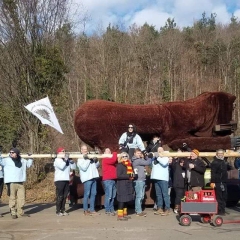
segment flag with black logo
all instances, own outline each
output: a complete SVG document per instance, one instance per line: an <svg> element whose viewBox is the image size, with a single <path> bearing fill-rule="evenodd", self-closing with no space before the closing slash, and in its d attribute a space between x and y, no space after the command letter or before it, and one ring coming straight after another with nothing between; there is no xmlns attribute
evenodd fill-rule
<svg viewBox="0 0 240 240"><path fill-rule="evenodd" d="M60 126L57 118L55 114L52 106L48 97L42 99L29 104L26 106L24 107L28 110L40 120L42 124L46 124L54 128L58 131L63 134L63 132Z"/></svg>

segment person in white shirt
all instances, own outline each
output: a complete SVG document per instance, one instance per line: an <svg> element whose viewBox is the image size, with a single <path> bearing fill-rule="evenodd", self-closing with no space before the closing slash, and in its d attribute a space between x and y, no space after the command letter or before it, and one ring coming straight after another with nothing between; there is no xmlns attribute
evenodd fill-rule
<svg viewBox="0 0 240 240"><path fill-rule="evenodd" d="M83 201L84 215L87 216L91 216L95 214L97 214L95 210L95 200L97 192L97 178L99 178L98 167L100 166L99 162L97 158L94 158L90 159L87 154L88 154L88 149L86 145L82 145L81 148L81 154L83 154L83 157L78 159L77 164L78 167L80 172L80 177L81 181L84 185L84 196ZM88 211L88 199L90 199L90 208Z"/></svg>
<svg viewBox="0 0 240 240"><path fill-rule="evenodd" d="M8 185L10 190L9 197L9 206L13 220L19 217L28 217L29 215L24 213L24 212L23 208L25 204L25 189L24 182L26 182L27 175L26 174L26 170L32 166L33 160L31 159L26 160L20 156L20 151L16 148L11 148L9 153L9 157L3 158L0 157L0 165L5 168L4 169L4 183Z"/></svg>
<svg viewBox="0 0 240 240"><path fill-rule="evenodd" d="M170 200L168 192L169 172L169 161L170 161L168 157L161 157L159 156L155 158L155 159L152 163L151 179L155 180L154 181L156 194L157 205L158 209L154 214L159 215L159 214L163 216L170 214L171 210L170 209ZM161 154L165 150L161 147L158 148L158 153ZM165 204L165 211L163 211L163 204Z"/></svg>
<svg viewBox="0 0 240 240"><path fill-rule="evenodd" d="M71 169L75 169L76 165L73 160L69 159L68 155L65 153L65 149L61 147L57 149L57 154L61 154L65 157L61 158L57 157L54 162L55 173L54 176L54 180L56 188L56 212L57 216L65 216L69 215L65 210L65 205L69 190L70 172Z"/></svg>

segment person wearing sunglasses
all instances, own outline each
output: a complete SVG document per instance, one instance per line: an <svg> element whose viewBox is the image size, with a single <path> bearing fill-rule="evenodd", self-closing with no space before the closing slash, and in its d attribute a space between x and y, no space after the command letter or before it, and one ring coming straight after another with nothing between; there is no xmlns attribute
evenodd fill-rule
<svg viewBox="0 0 240 240"><path fill-rule="evenodd" d="M66 201L69 191L70 171L76 169L76 165L72 159L69 159L69 154L65 153L65 148L61 147L60 146L57 150L57 154L60 155L55 158L54 165L55 170L54 179L54 180L56 188L56 215L59 216L65 216L70 215L65 211L65 207Z"/></svg>
<svg viewBox="0 0 240 240"><path fill-rule="evenodd" d="M136 126L133 124L128 124L127 132L124 132L121 136L119 140L119 150L122 152L127 152L129 155L129 157L131 160L134 154L134 150L137 148L139 148L145 156L147 156L147 152L145 148L144 144L141 138L136 132Z"/></svg>
<svg viewBox="0 0 240 240"><path fill-rule="evenodd" d="M134 192L132 180L133 178L133 170L131 165L131 161L129 160L129 156L126 152L122 152L119 157L118 159L117 170L117 198L118 204L117 219L125 221L129 219L127 215L127 209L125 205L126 203L134 200Z"/></svg>
<svg viewBox="0 0 240 240"><path fill-rule="evenodd" d="M26 160L20 156L20 151L16 148L11 148L9 153L9 157L4 158L0 158L0 165L4 167L4 181L9 187L10 192L9 195L9 206L11 213L11 215L13 219L17 219L19 217L25 217L30 215L26 214L25 215L23 208L25 204L25 190L24 181L25 183L27 177L26 174L26 170L32 166L33 160L31 159Z"/></svg>

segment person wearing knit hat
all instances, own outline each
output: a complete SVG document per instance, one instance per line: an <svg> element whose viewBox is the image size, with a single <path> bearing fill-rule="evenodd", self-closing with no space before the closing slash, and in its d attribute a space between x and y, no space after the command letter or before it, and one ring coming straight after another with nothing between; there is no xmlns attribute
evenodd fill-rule
<svg viewBox="0 0 240 240"><path fill-rule="evenodd" d="M193 149L190 154L189 164L188 165L187 174L189 189L193 191L200 191L204 185L204 175L206 168L206 167L203 162L199 157L199 152L197 149Z"/></svg>
<svg viewBox="0 0 240 240"><path fill-rule="evenodd" d="M193 149L192 152L196 155L197 155L198 158L199 156L199 151L197 149Z"/></svg>
<svg viewBox="0 0 240 240"><path fill-rule="evenodd" d="M57 150L57 154L62 153L64 152L65 154L65 148L61 147L60 146Z"/></svg>
<svg viewBox="0 0 240 240"><path fill-rule="evenodd" d="M9 188L10 191L9 196L9 206L11 213L13 219L16 219L18 217L23 217L28 216L30 215L24 213L23 208L23 207L25 203L25 190L24 183L26 180L26 169L32 166L33 160L31 159L26 160L20 156L20 151L16 148L11 148L9 153L9 157L5 158L0 158L0 165L4 167L4 181Z"/></svg>
<svg viewBox="0 0 240 240"><path fill-rule="evenodd" d="M18 157L20 155L20 151L16 148L12 148L11 147L10 152L13 152L17 154Z"/></svg>
<svg viewBox="0 0 240 240"><path fill-rule="evenodd" d="M56 215L59 216L65 216L69 215L65 210L65 206L67 198L69 191L70 171L70 170L74 170L76 167L76 165L73 160L69 159L69 154L65 154L65 148L61 147L60 146L57 150L57 154L60 154L64 156L62 158L58 157L55 159L54 164L55 172L54 177L54 181L56 188Z"/></svg>

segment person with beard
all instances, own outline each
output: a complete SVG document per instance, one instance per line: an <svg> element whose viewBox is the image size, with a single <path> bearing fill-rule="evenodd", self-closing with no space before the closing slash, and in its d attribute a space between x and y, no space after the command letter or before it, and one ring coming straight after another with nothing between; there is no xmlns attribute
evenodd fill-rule
<svg viewBox="0 0 240 240"><path fill-rule="evenodd" d="M211 164L211 182L210 186L215 189L216 199L218 203L218 215L225 215L225 210L227 198L227 188L226 183L228 176L227 171L228 169L227 164L224 159L224 150L220 149L216 151L216 156L215 156L213 161Z"/></svg>
<svg viewBox="0 0 240 240"><path fill-rule="evenodd" d="M11 148L9 153L9 157L0 159L0 165L4 167L4 181L9 187L10 192L9 197L9 206L11 213L13 219L16 219L17 217L21 217L30 216L26 214L25 215L23 208L25 204L25 188L24 183L26 180L26 169L32 166L33 160L31 159L27 160L21 157L20 155L20 151L16 148Z"/></svg>
<svg viewBox="0 0 240 240"><path fill-rule="evenodd" d="M130 124L129 123L127 132L124 132L120 138L119 141L119 150L122 152L127 152L129 155L129 159L132 159L135 149L138 148L141 150L145 157L146 155L147 157L147 152L145 149L145 147L141 138L136 132L136 127L134 124Z"/></svg>

